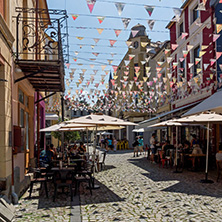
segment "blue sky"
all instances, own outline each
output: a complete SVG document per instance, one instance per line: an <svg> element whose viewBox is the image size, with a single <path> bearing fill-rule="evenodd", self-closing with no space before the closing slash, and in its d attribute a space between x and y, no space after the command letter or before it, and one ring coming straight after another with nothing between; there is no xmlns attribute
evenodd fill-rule
<svg viewBox="0 0 222 222"><path fill-rule="evenodd" d="M165 27L174 15L172 7L180 7L182 4L182 0L139 0L135 1L131 0L97 0L92 12L91 14L85 0L47 0L49 9L66 9L69 16L68 20L69 32L70 56L70 70L66 69L66 78L69 79L69 73L71 68L76 68L74 79L66 89L72 90L71 91L72 96L76 94L76 90L80 91L89 79L94 70L98 70L93 84L91 84L83 90L84 94L88 94L91 89L95 89L95 83L99 83L101 79L101 75L105 75L105 71L102 71L101 65L106 63L107 67L104 69L114 71L107 60L108 59L113 60L112 65L118 65L127 50L126 42L130 34L130 29L134 26L139 23L146 27L149 38L153 41L164 41L169 39L169 35L166 31ZM121 16L118 13L115 4L117 2L121 2L126 3ZM86 69L83 83L77 87L75 82L78 81L82 69ZM151 16L149 16L143 5L155 6L154 10ZM121 17L128 18L132 18L126 30L124 28ZM156 20L152 33L149 28L147 22L148 19ZM105 18L103 22L100 25L96 16L110 16L116 18ZM100 84L97 90L105 89L105 84L107 83L109 75L105 76L106 81L104 84ZM113 29L122 29L121 33L117 38ZM109 47L110 43L109 40L117 40L113 47ZM71 14L79 14L79 17L74 21L72 18ZM95 28L103 28L105 29L100 35ZM93 38L100 38L99 42L96 45ZM78 40L75 36L84 37L84 40ZM97 57L91 53L94 52L100 53ZM75 27L86 27L86 29L78 29ZM91 57L97 60L95 62L90 60ZM93 69L88 64L94 64ZM77 58L77 62L74 62L73 58ZM109 53L115 53L114 57ZM92 50L92 45L96 46ZM80 50L80 44L82 47Z"/></svg>

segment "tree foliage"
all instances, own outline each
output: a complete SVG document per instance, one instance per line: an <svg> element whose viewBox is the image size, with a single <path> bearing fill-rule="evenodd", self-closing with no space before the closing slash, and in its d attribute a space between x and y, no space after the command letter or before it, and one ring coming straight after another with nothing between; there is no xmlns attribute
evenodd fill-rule
<svg viewBox="0 0 222 222"><path fill-rule="evenodd" d="M64 142L70 143L80 139L81 138L79 132L77 131L65 131L64 134ZM58 131L55 131L50 134L57 139L59 139L61 142L61 137L62 133Z"/></svg>

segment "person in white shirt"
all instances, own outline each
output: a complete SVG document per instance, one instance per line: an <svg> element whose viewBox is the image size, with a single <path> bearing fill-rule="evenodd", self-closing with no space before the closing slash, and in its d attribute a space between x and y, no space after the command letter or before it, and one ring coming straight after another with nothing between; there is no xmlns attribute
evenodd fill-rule
<svg viewBox="0 0 222 222"><path fill-rule="evenodd" d="M222 144L219 145L219 150L216 154L216 160L218 161L222 161Z"/></svg>

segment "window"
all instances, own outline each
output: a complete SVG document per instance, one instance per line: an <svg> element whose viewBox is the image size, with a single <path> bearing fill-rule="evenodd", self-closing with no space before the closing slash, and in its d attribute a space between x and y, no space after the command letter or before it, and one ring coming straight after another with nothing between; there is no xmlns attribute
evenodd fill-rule
<svg viewBox="0 0 222 222"><path fill-rule="evenodd" d="M196 64L196 63L195 59L198 58L199 58L200 46L197 46L193 51L193 56L194 70L194 76L198 75L197 74L197 69L200 68L200 62Z"/></svg>
<svg viewBox="0 0 222 222"><path fill-rule="evenodd" d="M24 128L24 109L21 108L20 111L20 127L23 128Z"/></svg>
<svg viewBox="0 0 222 222"><path fill-rule="evenodd" d="M199 15L199 10L196 9L198 9L198 5L193 9L192 14L193 14L193 18L192 22L195 22L198 17L199 19L200 13Z"/></svg>
<svg viewBox="0 0 222 222"><path fill-rule="evenodd" d="M29 103L28 98L25 94L24 99L25 105L28 109Z"/></svg>
<svg viewBox="0 0 222 222"><path fill-rule="evenodd" d="M181 36L184 31L183 28L183 21L180 25L179 23L179 30L178 37Z"/></svg>
<svg viewBox="0 0 222 222"><path fill-rule="evenodd" d="M20 101L23 105L24 103L24 95L23 91L19 89L19 103Z"/></svg>
<svg viewBox="0 0 222 222"><path fill-rule="evenodd" d="M29 115L26 111L26 150L30 149L29 148Z"/></svg>

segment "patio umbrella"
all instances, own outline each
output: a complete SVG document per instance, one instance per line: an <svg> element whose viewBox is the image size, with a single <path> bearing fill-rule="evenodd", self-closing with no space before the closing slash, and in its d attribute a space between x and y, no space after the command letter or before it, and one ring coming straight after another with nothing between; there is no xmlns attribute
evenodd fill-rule
<svg viewBox="0 0 222 222"><path fill-rule="evenodd" d="M104 131L104 132L97 133L97 135L113 135L113 133L107 132Z"/></svg>
<svg viewBox="0 0 222 222"><path fill-rule="evenodd" d="M210 112L208 113L203 113L186 117L178 119L176 120L181 123L198 124L196 123L200 124L207 125L207 142L206 159L206 164L205 175L205 179L200 182L207 183L211 183L214 181L208 180L208 167L209 149L209 139L210 123L217 124L222 124L222 115L221 115L214 113Z"/></svg>
<svg viewBox="0 0 222 222"><path fill-rule="evenodd" d="M144 132L144 128L139 128L141 129L133 129L132 132L139 132L137 133L141 132Z"/></svg>
<svg viewBox="0 0 222 222"><path fill-rule="evenodd" d="M125 121L121 119L102 114L93 114L81 117L67 121L67 123L73 124L71 123L85 124L92 124L96 126L95 133L96 134L97 132L97 128L102 126L133 126L137 125L137 124L130 122ZM93 162L95 163L96 142L96 140L94 140L94 141L94 146L93 154L94 152ZM66 125L69 126L69 125L70 124Z"/></svg>
<svg viewBox="0 0 222 222"><path fill-rule="evenodd" d="M61 127L65 125L65 123L58 123L60 124L55 124L51 126L41 129L40 128L40 132L49 132L58 131Z"/></svg>

